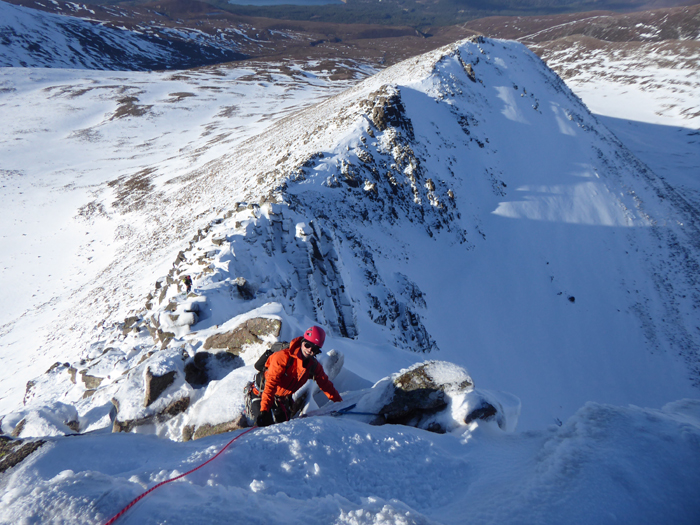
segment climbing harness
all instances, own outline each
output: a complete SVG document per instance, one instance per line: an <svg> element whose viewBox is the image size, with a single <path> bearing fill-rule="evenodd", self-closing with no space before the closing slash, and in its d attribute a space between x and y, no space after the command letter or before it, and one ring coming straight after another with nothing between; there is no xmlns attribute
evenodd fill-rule
<svg viewBox="0 0 700 525"><path fill-rule="evenodd" d="M246 434L258 428L257 426L253 426L253 427L240 434L229 441L218 453L202 464L182 474L159 483L142 494L133 500L118 513L108 521L104 525L112 525L132 507L139 501L152 492L163 485L180 479L190 474L203 467L215 459L220 455L235 441Z"/></svg>
<svg viewBox="0 0 700 525"><path fill-rule="evenodd" d="M348 414L358 415L375 416L379 416L383 414L363 412L352 411L352 409L356 407L356 403L351 405L343 408L336 411L331 411L330 414L331 416L336 417L342 416Z"/></svg>

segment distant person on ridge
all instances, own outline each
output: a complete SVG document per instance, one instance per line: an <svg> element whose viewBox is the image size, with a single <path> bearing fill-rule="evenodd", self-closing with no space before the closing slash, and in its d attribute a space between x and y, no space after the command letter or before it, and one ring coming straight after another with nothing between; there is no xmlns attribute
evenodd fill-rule
<svg viewBox="0 0 700 525"><path fill-rule="evenodd" d="M289 420L292 416L293 396L310 378L314 379L329 399L339 403L342 399L315 356L320 353L325 340L325 331L317 326L313 326L305 332L304 336L295 338L287 348L271 353L267 359L259 381L248 389L247 416L254 421L257 426L262 427Z"/></svg>
<svg viewBox="0 0 700 525"><path fill-rule="evenodd" d="M186 288L186 293L189 294L191 290L192 285L192 281L190 276L189 275L185 275L182 279L184 284Z"/></svg>

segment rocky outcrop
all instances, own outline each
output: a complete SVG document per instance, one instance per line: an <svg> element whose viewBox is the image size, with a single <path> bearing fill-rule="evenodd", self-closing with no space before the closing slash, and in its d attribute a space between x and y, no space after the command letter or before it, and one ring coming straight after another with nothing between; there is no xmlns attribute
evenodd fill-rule
<svg viewBox="0 0 700 525"><path fill-rule="evenodd" d="M45 443L45 440L20 440L14 439L4 436L0 436L0 474L20 463Z"/></svg>
<svg viewBox="0 0 700 525"><path fill-rule="evenodd" d="M103 378L87 374L87 370L80 371L81 378L87 390L95 390L102 384Z"/></svg>
<svg viewBox="0 0 700 525"><path fill-rule="evenodd" d="M218 348L225 349L229 352L238 355L245 345L263 343L263 337L278 337L281 329L281 323L278 319L256 318L247 321L233 330L228 332L211 336L206 340L203 347L205 350Z"/></svg>
<svg viewBox="0 0 700 525"><path fill-rule="evenodd" d="M190 397L184 397L173 401L158 413L141 418L123 421L118 419L119 405L117 400L113 398L112 402L115 406L117 412L117 416L113 423L112 432L129 432L139 426L158 423L162 423L186 411L190 404Z"/></svg>
<svg viewBox="0 0 700 525"><path fill-rule="evenodd" d="M19 437L24 429L24 428L26 424L26 418L24 418L18 422L11 434L12 437Z"/></svg>
<svg viewBox="0 0 700 525"><path fill-rule="evenodd" d="M464 420L465 424L469 424L479 419L484 420L490 420L496 417L498 412L495 406L494 406L486 400L482 400L482 403L476 408L467 414Z"/></svg>
<svg viewBox="0 0 700 525"><path fill-rule="evenodd" d="M183 428L182 439L184 441L196 440L201 438L249 427L246 416L242 414L239 417L231 421L214 425L206 423L197 427L188 425Z"/></svg>
<svg viewBox="0 0 700 525"><path fill-rule="evenodd" d="M370 423L381 424L387 423L408 425L435 432L443 433L458 427L471 424L479 420L496 422L502 430L514 430L519 413L520 401L513 396L503 393L495 394L485 391L475 390L473 380L464 369L456 365L440 361L431 361L415 365L391 377L391 381L384 385L380 382L374 386L386 389L381 398L385 400L377 411L379 416ZM502 405L501 400L505 400L506 405Z"/></svg>
<svg viewBox="0 0 700 525"><path fill-rule="evenodd" d="M376 92L370 94L364 104L366 107L371 105L371 110L368 111L368 115L372 122L380 132L385 130L389 127L400 128L405 132L410 139L413 139L413 127L411 121L406 115L406 109L401 99L400 92L392 87L385 85Z"/></svg>
<svg viewBox="0 0 700 525"><path fill-rule="evenodd" d="M193 358L187 361L185 365L185 380L191 385L197 387L204 386L213 380L217 380L221 379L231 371L246 364L238 357L226 351L217 353L212 353L204 351L200 351L195 354Z"/></svg>
<svg viewBox="0 0 700 525"><path fill-rule="evenodd" d="M434 362L428 362L409 369L393 379L394 394L391 402L384 406L380 411L389 423L406 424L409 420L439 411L445 408L447 404L445 393L446 389L455 387L455 385L442 383L439 379L434 378ZM464 379L457 388L462 389L473 388L473 384L470 379Z"/></svg>
<svg viewBox="0 0 700 525"><path fill-rule="evenodd" d="M372 422L376 424L386 423L413 426L436 432L442 433L446 431L443 425L434 417L445 409L448 405L451 397L470 392L474 390L473 382L466 371L451 364L438 361L430 361L413 366L392 377L389 387L391 392L390 401L383 405L378 412L381 417Z"/></svg>
<svg viewBox="0 0 700 525"><path fill-rule="evenodd" d="M154 375L148 367L145 376L145 390L144 407L147 407L153 403L175 380L176 371L171 371L161 375Z"/></svg>

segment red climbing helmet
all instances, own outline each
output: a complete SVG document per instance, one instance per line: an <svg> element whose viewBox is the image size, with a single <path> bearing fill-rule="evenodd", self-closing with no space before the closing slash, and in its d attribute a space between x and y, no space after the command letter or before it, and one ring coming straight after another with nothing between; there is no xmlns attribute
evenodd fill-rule
<svg viewBox="0 0 700 525"><path fill-rule="evenodd" d="M304 333L304 338L311 343L316 345L320 348L322 347L325 341L325 331L321 328L317 326L312 326Z"/></svg>

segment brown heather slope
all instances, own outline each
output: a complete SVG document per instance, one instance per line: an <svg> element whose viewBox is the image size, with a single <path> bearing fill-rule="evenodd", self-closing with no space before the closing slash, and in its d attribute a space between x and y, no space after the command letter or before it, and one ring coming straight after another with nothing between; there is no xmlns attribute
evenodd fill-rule
<svg viewBox="0 0 700 525"><path fill-rule="evenodd" d="M463 24L462 27L478 32L490 37L517 40L527 43L540 43L576 35L585 36L610 42L630 42L634 41L657 42L668 40L697 40L700 36L700 4L691 6L659 9L635 13L623 14L601 11L561 15L522 17L490 17Z"/></svg>
<svg viewBox="0 0 700 525"><path fill-rule="evenodd" d="M329 72L332 78L354 78L366 74L362 66L384 67L475 34L482 34L488 37L518 40L528 46L563 78L585 83L602 79L623 84L643 82L645 90L668 88L660 85L654 73L655 67L689 72L669 88L689 93L696 88L695 72L700 71L700 5L665 8L625 14L601 11L547 16L490 17L459 25L426 29L420 32L408 27L279 20L241 16L219 10L203 2L184 0L166 0L135 6L97 6L58 1L41 3L37 0L8 0L12 3L60 14L80 17L117 28L125 28L169 40L178 38L173 29L199 36L196 41L211 42L251 57L243 63L255 62L262 75L265 62L279 64L288 61L306 61L306 68ZM685 107L681 112L692 118L699 108Z"/></svg>
<svg viewBox="0 0 700 525"><path fill-rule="evenodd" d="M128 7L95 5L59 1L43 3L38 0L6 0L10 3L57 14L79 17L117 28L125 28L171 40L174 36L166 31L173 29L200 31L214 39L224 31L232 49L258 61L278 61L282 59L321 61L349 60L378 66L389 65L475 34L472 30L458 26L429 29L419 32L410 27L360 24L336 24L323 22L282 20L241 16L219 10L204 2L181 0L168 0ZM235 34L230 33L232 28L236 30Z"/></svg>

